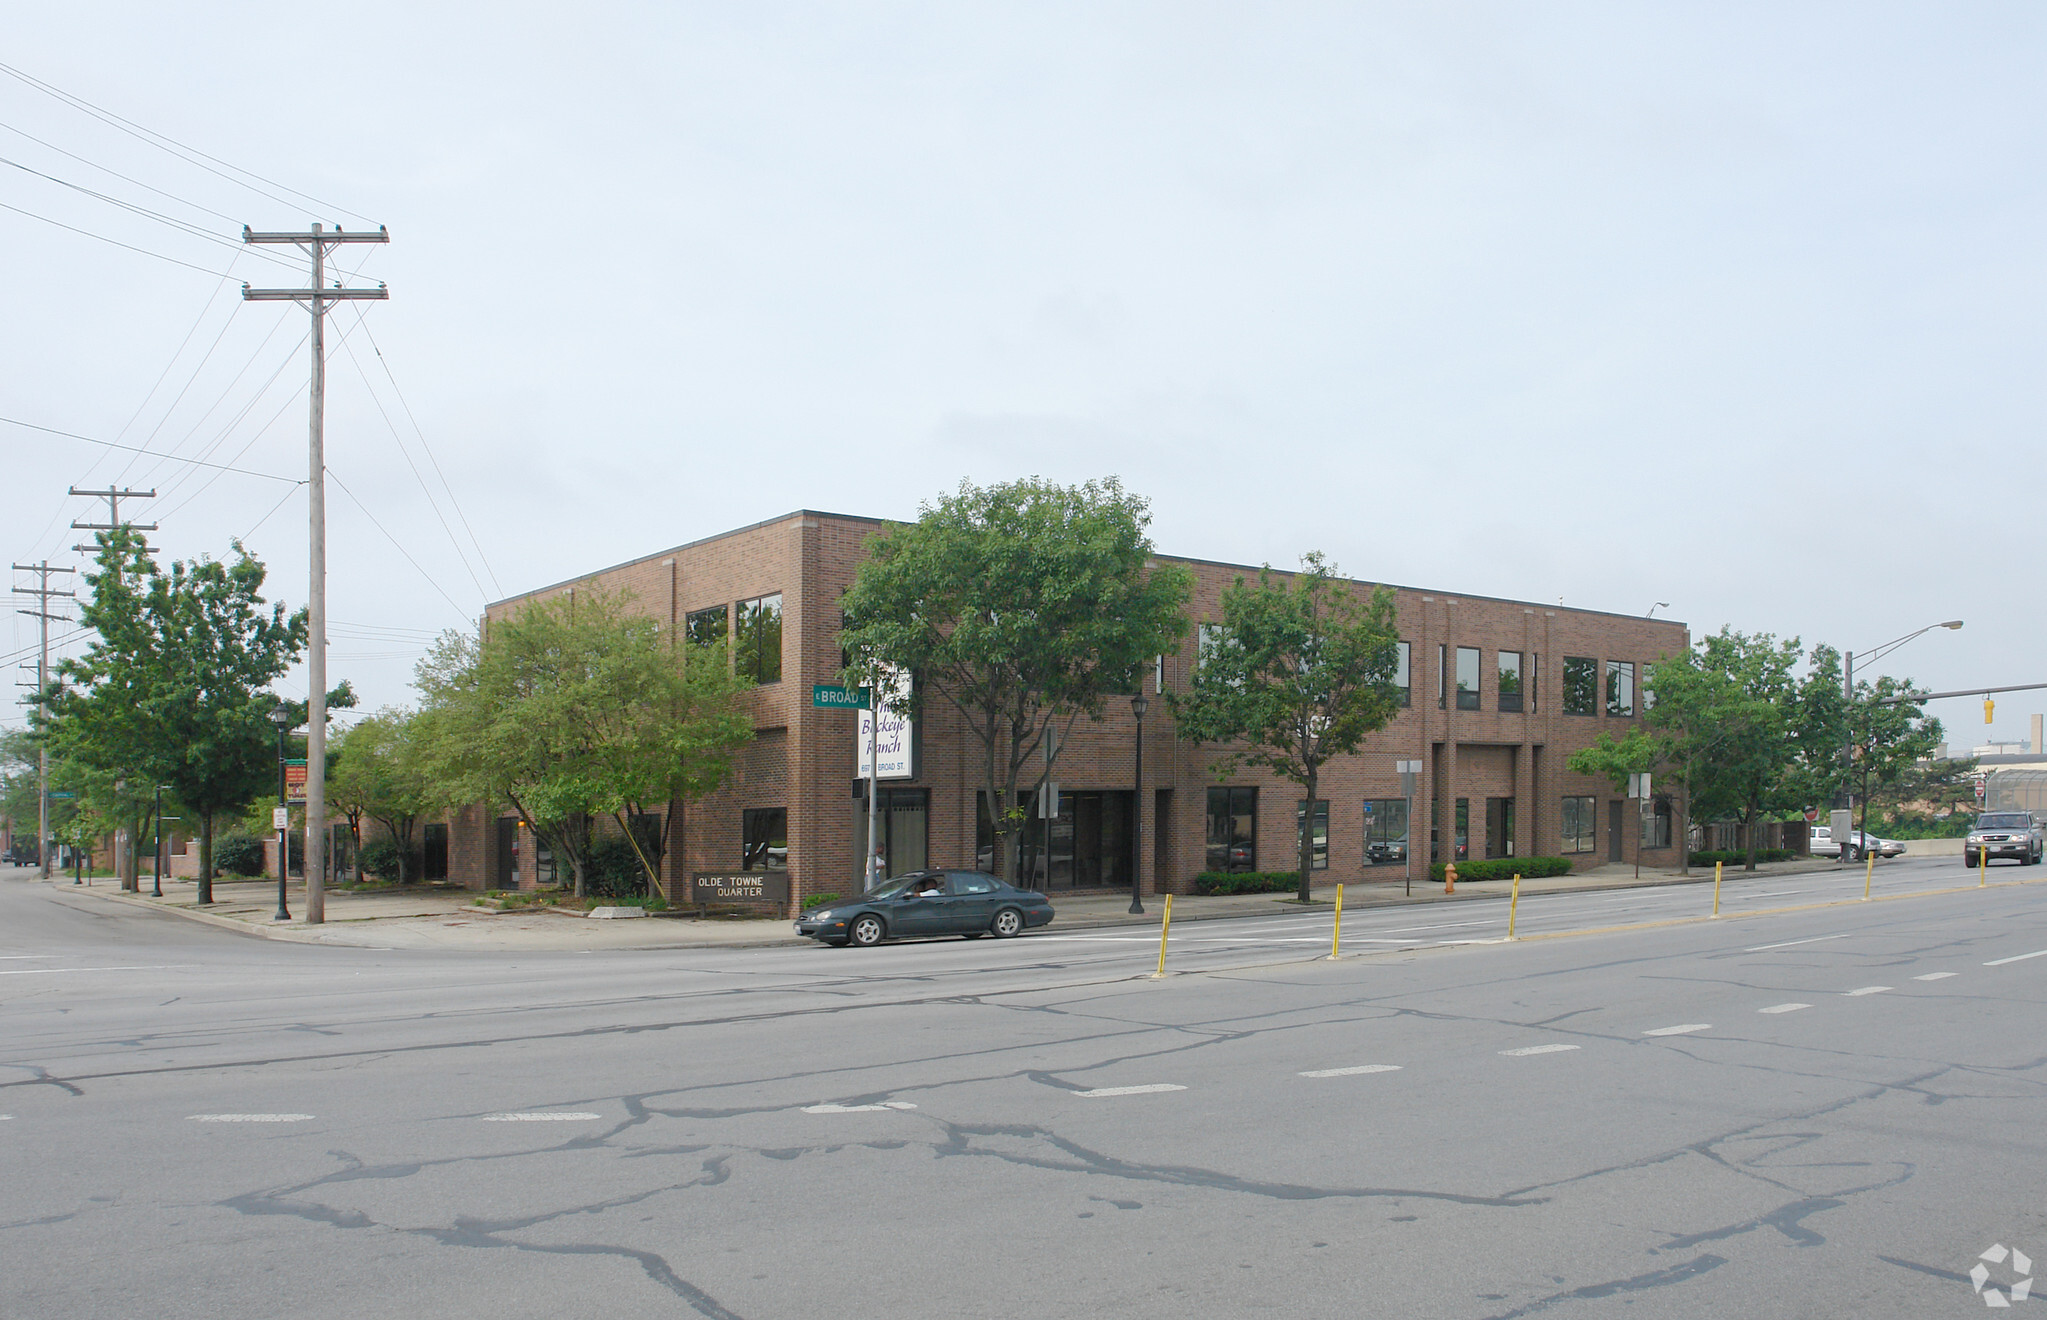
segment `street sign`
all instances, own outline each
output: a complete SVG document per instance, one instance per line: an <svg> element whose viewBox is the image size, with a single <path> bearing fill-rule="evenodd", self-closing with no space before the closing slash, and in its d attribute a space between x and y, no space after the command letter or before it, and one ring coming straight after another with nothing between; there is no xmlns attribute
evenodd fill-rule
<svg viewBox="0 0 2047 1320"><path fill-rule="evenodd" d="M290 829L290 811L287 806L273 807L272 820L272 830L283 831Z"/></svg>
<svg viewBox="0 0 2047 1320"><path fill-rule="evenodd" d="M53 800L71 800L75 798L75 793L70 791L50 791L48 797Z"/></svg>
<svg viewBox="0 0 2047 1320"><path fill-rule="evenodd" d="M866 710L871 703L871 689L866 687L853 688L832 684L813 684L813 706L817 708Z"/></svg>
<svg viewBox="0 0 2047 1320"><path fill-rule="evenodd" d="M1818 812L1817 808L1806 808L1803 814L1806 822L1811 823L1816 822L1818 816Z"/></svg>
<svg viewBox="0 0 2047 1320"><path fill-rule="evenodd" d="M286 789L286 798L289 803L304 804L307 800L307 769L304 761L287 761L285 767Z"/></svg>

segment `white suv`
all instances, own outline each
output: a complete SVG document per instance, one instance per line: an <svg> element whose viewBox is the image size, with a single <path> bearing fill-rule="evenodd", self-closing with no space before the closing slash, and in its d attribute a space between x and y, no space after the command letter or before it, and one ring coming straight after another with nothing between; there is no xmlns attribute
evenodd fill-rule
<svg viewBox="0 0 2047 1320"><path fill-rule="evenodd" d="M2047 837L2035 816L2028 811L1997 811L1980 814L1965 843L1965 865L1971 867L1995 858L2011 858L2023 865L2039 864L2047 850Z"/></svg>

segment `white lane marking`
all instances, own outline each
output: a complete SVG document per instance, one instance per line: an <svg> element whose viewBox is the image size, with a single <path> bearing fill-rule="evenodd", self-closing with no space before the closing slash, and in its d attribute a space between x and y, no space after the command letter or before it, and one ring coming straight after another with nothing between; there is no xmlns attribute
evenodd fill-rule
<svg viewBox="0 0 2047 1320"><path fill-rule="evenodd" d="M1511 1057L1519 1057L1577 1050L1582 1047L1577 1045L1557 1043L1504 1050L1498 1053Z"/></svg>
<svg viewBox="0 0 2047 1320"><path fill-rule="evenodd" d="M1297 1075L1307 1078L1325 1078L1379 1073L1402 1070L1400 1065L1372 1064L1321 1070L1303 1071Z"/></svg>
<svg viewBox="0 0 2047 1320"><path fill-rule="evenodd" d="M1771 891L1744 894L1739 891L1735 891L1730 895L1734 897L1747 897L1758 898L1782 896L1790 896L1808 893L1813 891L1801 889L1789 891Z"/></svg>
<svg viewBox="0 0 2047 1320"><path fill-rule="evenodd" d="M1246 935L1237 937L1225 936L1199 936L1189 937L1190 942L1209 942L1270 944L1299 943L1323 944L1328 942L1328 936L1308 937L1289 937L1267 938Z"/></svg>
<svg viewBox="0 0 2047 1320"><path fill-rule="evenodd" d="M156 965L148 966L77 967L73 968L41 969L0 969L0 975L51 974L153 970L167 970L179 965Z"/></svg>
<svg viewBox="0 0 2047 1320"><path fill-rule="evenodd" d="M1142 1085L1097 1088L1077 1091L1072 1094L1083 1097L1102 1098L1141 1094L1181 1091L1186 1090L1185 1086L1174 1084L1146 1084Z"/></svg>
<svg viewBox="0 0 2047 1320"><path fill-rule="evenodd" d="M1885 986L1868 986L1845 992L1848 997L1865 996L1889 991L1893 987Z"/></svg>
<svg viewBox="0 0 2047 1320"><path fill-rule="evenodd" d="M197 1114L188 1116L188 1121L212 1123L287 1123L311 1121L315 1116L301 1113L231 1114Z"/></svg>
<svg viewBox="0 0 2047 1320"><path fill-rule="evenodd" d="M1810 1003L1788 1002L1763 1008L1756 1011L1766 1014L1779 1014L1802 1010L1812 1007Z"/></svg>
<svg viewBox="0 0 2047 1320"><path fill-rule="evenodd" d="M918 1108L914 1103L895 1101L857 1105L844 1105L828 1103L804 1107L801 1112L812 1114L832 1114L912 1110Z"/></svg>
<svg viewBox="0 0 2047 1320"><path fill-rule="evenodd" d="M1156 943L1156 936L1075 936L1054 935L1037 937L1047 942L1123 942Z"/></svg>
<svg viewBox="0 0 2047 1320"><path fill-rule="evenodd" d="M0 1114L0 1121L7 1121L12 1120L14 1116L10 1114Z"/></svg>
<svg viewBox="0 0 2047 1320"><path fill-rule="evenodd" d="M56 955L0 955L0 960L41 960L50 958Z"/></svg>
<svg viewBox="0 0 2047 1320"><path fill-rule="evenodd" d="M496 1113L483 1116L481 1121L500 1122L546 1122L591 1121L600 1119L602 1115L596 1112L574 1111L526 1111Z"/></svg>
<svg viewBox="0 0 2047 1320"><path fill-rule="evenodd" d="M1983 966L1998 966L2043 956L2047 956L2047 950L2042 950L1986 962Z"/></svg>
<svg viewBox="0 0 2047 1320"><path fill-rule="evenodd" d="M1711 1024L1703 1023L1691 1023L1646 1030L1642 1034L1646 1036L1669 1036L1692 1033L1711 1029Z"/></svg>
<svg viewBox="0 0 2047 1320"><path fill-rule="evenodd" d="M1390 934L1413 933L1435 930L1462 928L1498 924L1498 917L1490 920L1470 921L1398 928L1385 928L1384 933Z"/></svg>
<svg viewBox="0 0 2047 1320"><path fill-rule="evenodd" d="M1765 951L1818 942L1847 938L1847 933L1820 937L1816 937L1748 948L1743 951L1748 952Z"/></svg>
<svg viewBox="0 0 2047 1320"><path fill-rule="evenodd" d="M1914 980L1925 982L1935 981L1954 977L1958 973L1942 971L1915 976Z"/></svg>

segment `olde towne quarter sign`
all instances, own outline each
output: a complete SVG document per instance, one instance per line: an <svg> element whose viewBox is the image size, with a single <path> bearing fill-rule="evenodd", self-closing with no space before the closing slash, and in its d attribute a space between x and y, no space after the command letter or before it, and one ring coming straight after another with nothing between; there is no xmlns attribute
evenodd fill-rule
<svg viewBox="0 0 2047 1320"><path fill-rule="evenodd" d="M789 879L786 872L730 872L720 873L698 872L692 877L691 902L698 904L723 903L787 903L789 895Z"/></svg>

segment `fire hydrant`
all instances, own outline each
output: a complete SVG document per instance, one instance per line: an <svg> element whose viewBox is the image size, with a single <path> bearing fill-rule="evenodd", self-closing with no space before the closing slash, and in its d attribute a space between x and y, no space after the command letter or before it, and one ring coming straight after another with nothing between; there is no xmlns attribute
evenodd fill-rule
<svg viewBox="0 0 2047 1320"><path fill-rule="evenodd" d="M1457 871L1453 861L1445 865L1445 894L1455 893L1455 883L1457 876Z"/></svg>

